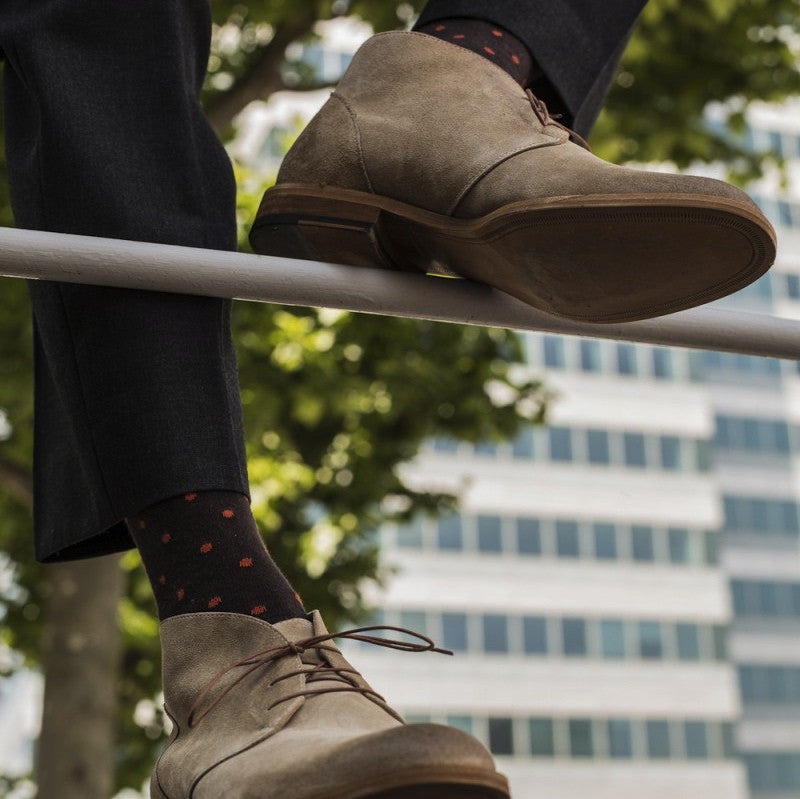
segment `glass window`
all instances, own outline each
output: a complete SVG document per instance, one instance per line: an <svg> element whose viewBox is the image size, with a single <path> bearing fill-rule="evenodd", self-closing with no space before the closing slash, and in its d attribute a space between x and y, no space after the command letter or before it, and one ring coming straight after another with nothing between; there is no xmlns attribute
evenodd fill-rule
<svg viewBox="0 0 800 799"><path fill-rule="evenodd" d="M775 422L771 425L772 435L772 445L774 450L782 454L787 454L791 451L791 447L789 435L789 428L787 424L783 422Z"/></svg>
<svg viewBox="0 0 800 799"><path fill-rule="evenodd" d="M653 376L660 379L670 379L674 377L674 371L672 353L670 350L663 348L654 348L652 351L653 367Z"/></svg>
<svg viewBox="0 0 800 799"><path fill-rule="evenodd" d="M587 447L588 461L593 464L606 464L610 463L609 439L608 433L603 430L589 429L587 432Z"/></svg>
<svg viewBox="0 0 800 799"><path fill-rule="evenodd" d="M524 427L519 432L513 441L512 446L512 457L519 459L532 459L534 455L534 435L532 427Z"/></svg>
<svg viewBox="0 0 800 799"><path fill-rule="evenodd" d="M588 340L584 339L580 341L580 366L583 371L594 372L599 372L601 369L601 351L599 342L595 340Z"/></svg>
<svg viewBox="0 0 800 799"><path fill-rule="evenodd" d="M746 592L744 582L737 580L733 580L731 583L731 591L733 602L734 614L737 616L741 616L748 615L749 611L746 605Z"/></svg>
<svg viewBox="0 0 800 799"><path fill-rule="evenodd" d="M650 527L637 525L632 527L632 552L634 561L646 562L650 562L654 560L653 530Z"/></svg>
<svg viewBox="0 0 800 799"><path fill-rule="evenodd" d="M460 515L452 514L439 519L437 527L438 537L438 548L445 550L459 550L463 549L463 544L462 521Z"/></svg>
<svg viewBox="0 0 800 799"><path fill-rule="evenodd" d="M468 648L468 637L467 618L464 613L442 613L442 622L443 644L444 648L456 651L466 651Z"/></svg>
<svg viewBox="0 0 800 799"><path fill-rule="evenodd" d="M407 629L413 630L422 634L427 634L428 631L427 616L425 612L415 611L401 611L399 619L400 626Z"/></svg>
<svg viewBox="0 0 800 799"><path fill-rule="evenodd" d="M637 373L636 358L636 351L633 345L626 343L619 343L616 345L617 367L617 371L623 375L634 375Z"/></svg>
<svg viewBox="0 0 800 799"><path fill-rule="evenodd" d="M519 518L517 521L517 536L518 550L520 554L539 555L542 551L541 546L540 523L535 519Z"/></svg>
<svg viewBox="0 0 800 799"><path fill-rule="evenodd" d="M473 720L470 716L448 715L445 720L447 725L460 730L468 734L473 735Z"/></svg>
<svg viewBox="0 0 800 799"><path fill-rule="evenodd" d="M639 636L639 652L641 657L647 659L658 659L663 657L663 647L661 626L659 622L639 622L638 626Z"/></svg>
<svg viewBox="0 0 800 799"><path fill-rule="evenodd" d="M501 615L491 614L483 615L484 648L486 652L495 653L503 653L508 651L508 640L507 617Z"/></svg>
<svg viewBox="0 0 800 799"><path fill-rule="evenodd" d="M573 521L558 520L555 525L556 535L556 546L558 557L579 557L579 533L578 524Z"/></svg>
<svg viewBox="0 0 800 799"><path fill-rule="evenodd" d="M584 619L572 618L563 618L562 623L563 645L563 653L568 656L580 656L585 655L587 650L586 641L586 627Z"/></svg>
<svg viewBox="0 0 800 799"><path fill-rule="evenodd" d="M778 588L777 584L770 582L758 582L758 598L761 615L772 617L778 616Z"/></svg>
<svg viewBox="0 0 800 799"><path fill-rule="evenodd" d="M601 523L593 524L593 529L595 545L595 554L598 559L613 560L617 558L616 527L611 524Z"/></svg>
<svg viewBox="0 0 800 799"><path fill-rule="evenodd" d="M681 442L679 438L675 436L666 435L659 437L661 467L666 470L676 471L681 469Z"/></svg>
<svg viewBox="0 0 800 799"><path fill-rule="evenodd" d="M560 338L552 336L544 336L543 343L544 360L545 366L553 368L564 368L565 364L564 344L564 340Z"/></svg>
<svg viewBox="0 0 800 799"><path fill-rule="evenodd" d="M481 552L501 552L502 548L501 527L501 519L497 516L478 515L477 519L478 547Z"/></svg>
<svg viewBox="0 0 800 799"><path fill-rule="evenodd" d="M714 625L712 629L713 639L713 643L714 659L719 660L723 660L727 659L727 631L725 627L717 625Z"/></svg>
<svg viewBox="0 0 800 799"><path fill-rule="evenodd" d="M496 755L512 755L514 752L513 737L513 727L511 718L489 718L489 748L492 753Z"/></svg>
<svg viewBox="0 0 800 799"><path fill-rule="evenodd" d="M624 658L626 655L625 640L625 629L622 620L601 620L600 626L602 655L607 658Z"/></svg>
<svg viewBox="0 0 800 799"><path fill-rule="evenodd" d="M624 458L626 466L637 467L642 467L646 466L646 460L645 439L644 435L637 433L623 433L623 440Z"/></svg>
<svg viewBox="0 0 800 799"><path fill-rule="evenodd" d="M705 531L704 538L704 551L705 563L712 565L716 565L718 563L719 543L719 533L716 531Z"/></svg>
<svg viewBox="0 0 800 799"><path fill-rule="evenodd" d="M651 720L646 722L647 749L649 757L659 759L669 758L671 754L669 728L668 722L661 720Z"/></svg>
<svg viewBox="0 0 800 799"><path fill-rule="evenodd" d="M794 274L785 274L786 284L786 292L788 296L793 299L800 299L800 275Z"/></svg>
<svg viewBox="0 0 800 799"><path fill-rule="evenodd" d="M676 626L676 631L678 658L682 660L698 660L700 656L699 627L695 624L689 623L678 623Z"/></svg>
<svg viewBox="0 0 800 799"><path fill-rule="evenodd" d="M572 460L573 456L572 451L572 432L569 428L559 427L550 427L548 432L550 443L550 456L553 461L567 462Z"/></svg>
<svg viewBox="0 0 800 799"><path fill-rule="evenodd" d="M590 719L569 719L569 726L570 752L573 757L592 757L594 752L592 730L592 723Z"/></svg>
<svg viewBox="0 0 800 799"><path fill-rule="evenodd" d="M688 563L690 559L689 544L689 531L684 528L668 528L668 545L670 562L675 563Z"/></svg>
<svg viewBox="0 0 800 799"><path fill-rule="evenodd" d="M738 670L741 696L743 702L752 702L756 701L757 695L757 681L755 668L750 666L740 666Z"/></svg>
<svg viewBox="0 0 800 799"><path fill-rule="evenodd" d="M399 525L397 529L397 543L398 547L420 549L423 544L423 526L422 519L418 517L407 523Z"/></svg>
<svg viewBox="0 0 800 799"><path fill-rule="evenodd" d="M548 649L547 642L547 626L546 619L542 617L523 617L523 627L524 649L526 653L533 654L542 654L546 653Z"/></svg>
<svg viewBox="0 0 800 799"><path fill-rule="evenodd" d="M624 759L631 758L633 754L632 735L631 721L619 719L610 719L608 722L609 753L612 758L619 759Z"/></svg>
<svg viewBox="0 0 800 799"><path fill-rule="evenodd" d="M479 441L474 446L474 453L477 455L482 455L493 456L497 454L497 445L490 441Z"/></svg>
<svg viewBox="0 0 800 799"><path fill-rule="evenodd" d="M791 605L793 615L800 616L800 583L790 585Z"/></svg>
<svg viewBox="0 0 800 799"><path fill-rule="evenodd" d="M555 752L554 746L553 723L551 719L541 718L531 718L529 722L531 753L534 756L544 757L545 756L553 756Z"/></svg>

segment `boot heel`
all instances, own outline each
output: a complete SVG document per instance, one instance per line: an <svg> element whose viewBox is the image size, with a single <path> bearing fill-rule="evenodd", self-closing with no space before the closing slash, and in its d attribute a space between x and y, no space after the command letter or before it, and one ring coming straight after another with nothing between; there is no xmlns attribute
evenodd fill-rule
<svg viewBox="0 0 800 799"><path fill-rule="evenodd" d="M282 187L266 191L250 234L250 242L257 253L293 258L331 262L363 267L399 269L385 253L379 241L378 231L383 212L379 208L365 204L302 192L288 192Z"/></svg>

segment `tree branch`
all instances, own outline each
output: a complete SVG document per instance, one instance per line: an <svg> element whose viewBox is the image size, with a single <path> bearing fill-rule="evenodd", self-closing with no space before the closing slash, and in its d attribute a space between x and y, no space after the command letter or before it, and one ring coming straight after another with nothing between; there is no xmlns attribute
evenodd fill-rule
<svg viewBox="0 0 800 799"><path fill-rule="evenodd" d="M18 465L0 456L0 489L5 491L28 508L33 508L33 482L30 473Z"/></svg>
<svg viewBox="0 0 800 799"><path fill-rule="evenodd" d="M261 49L260 53L246 72L238 78L230 89L212 98L207 104L205 110L210 123L217 133L222 136L227 132L237 114L252 101L268 97L271 93L286 88L280 74L280 68L284 60L287 46L310 32L317 19L316 14L311 10L289 23L277 26L271 41Z"/></svg>

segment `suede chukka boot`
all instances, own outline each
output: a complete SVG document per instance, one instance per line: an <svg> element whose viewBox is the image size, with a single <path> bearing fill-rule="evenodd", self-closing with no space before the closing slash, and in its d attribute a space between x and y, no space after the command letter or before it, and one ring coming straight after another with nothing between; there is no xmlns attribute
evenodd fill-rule
<svg viewBox="0 0 800 799"><path fill-rule="evenodd" d="M506 72L479 55L445 41L416 32L392 32L374 36L359 49L336 91L307 127L284 159L276 186L266 192L250 235L256 252L369 267L451 273L490 284L539 309L570 319L592 322L630 321L678 311L733 293L762 275L775 259L775 235L770 223L744 192L714 179L629 169L604 162L571 140L570 132L551 118L543 102L519 86Z"/></svg>
<svg viewBox="0 0 800 799"><path fill-rule="evenodd" d="M508 799L507 779L496 772L491 755L478 741L455 729L432 724L406 725L343 657L316 612L307 619L293 619L273 625L251 617L229 613L187 614L166 619L161 627L165 707L174 724L172 735L151 779L151 799ZM401 648L425 651L433 647L427 642L417 647L404 642ZM338 637L356 637L352 632Z"/></svg>

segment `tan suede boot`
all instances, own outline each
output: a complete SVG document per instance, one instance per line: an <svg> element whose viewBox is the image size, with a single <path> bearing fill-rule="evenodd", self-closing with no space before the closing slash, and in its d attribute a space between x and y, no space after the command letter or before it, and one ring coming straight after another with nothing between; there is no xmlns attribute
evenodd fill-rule
<svg viewBox="0 0 800 799"><path fill-rule="evenodd" d="M432 724L406 725L341 655L316 612L308 619L294 619L274 625L233 613L205 613L181 615L166 619L161 626L165 707L175 726L171 737L150 781L152 799L508 799L507 780L495 770L491 755L478 741L455 729ZM404 643L396 648L423 651L434 648L427 638L422 645ZM337 637L356 637L352 632Z"/></svg>
<svg viewBox="0 0 800 799"><path fill-rule="evenodd" d="M714 179L633 170L605 163L571 141L569 132L550 117L543 103L520 87L505 71L469 50L421 33L395 32L374 36L357 52L339 87L286 155L276 186L266 192L251 234L254 249L262 253L373 267L450 272L491 284L537 308L571 319L599 322L631 321L685 309L734 292L761 276L775 260L775 232L754 203L742 191Z"/></svg>

